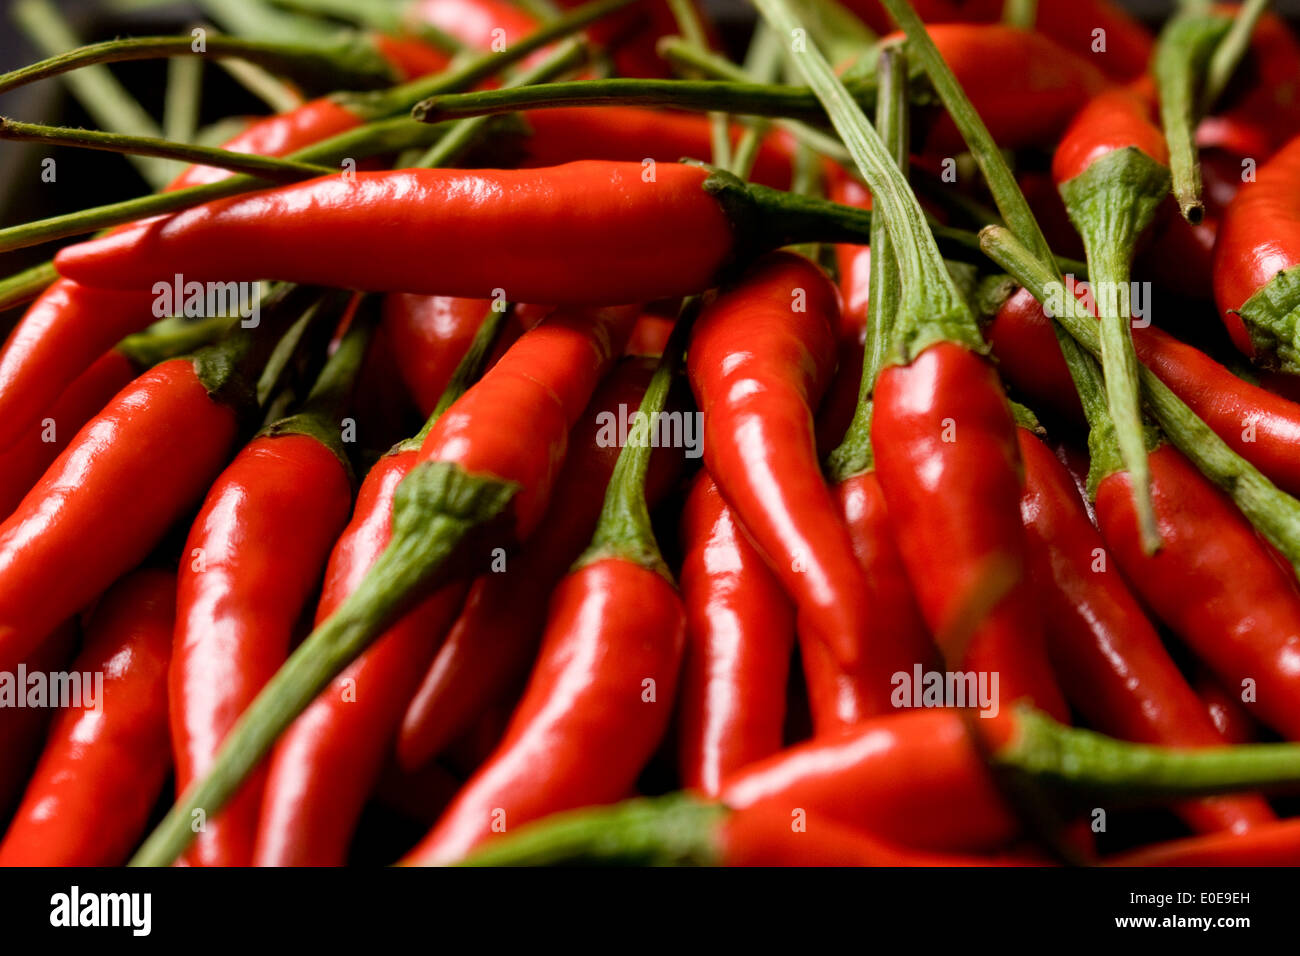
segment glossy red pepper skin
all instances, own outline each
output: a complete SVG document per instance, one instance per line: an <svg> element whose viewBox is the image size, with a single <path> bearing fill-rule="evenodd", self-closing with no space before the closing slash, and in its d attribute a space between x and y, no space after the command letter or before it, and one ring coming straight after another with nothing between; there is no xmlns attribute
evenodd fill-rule
<svg viewBox="0 0 1300 956"><path fill-rule="evenodd" d="M653 364L643 360L623 360L604 381L570 435L570 448L544 518L519 554L510 558L504 570L483 574L472 584L467 601L406 709L398 742L398 757L403 766L413 769L423 765L468 732L493 701L500 701L525 681L543 633L550 594L591 538L620 446L605 439L601 416L635 413L653 370ZM653 455L646 496L652 504L662 498L679 474L680 457L660 453Z"/></svg>
<svg viewBox="0 0 1300 956"><path fill-rule="evenodd" d="M434 26L473 49L488 50L513 44L525 38L537 28L537 19L523 9L505 0L416 0L408 9L406 15L414 22Z"/></svg>
<svg viewBox="0 0 1300 956"><path fill-rule="evenodd" d="M207 771L231 727L285 660L305 604L317 585L330 550L346 522L351 504L351 477L346 464L317 438L302 434L257 437L239 453L213 485L191 529L182 557L178 586L175 650L169 676L170 723L178 794ZM215 818L208 819L184 858L192 866L245 866L251 863L264 777L255 775Z"/></svg>
<svg viewBox="0 0 1300 956"><path fill-rule="evenodd" d="M8 820L29 782L33 768L42 749L53 713L48 707L0 707L0 820ZM48 673L66 669L80 637L75 621L68 621L54 632L24 663L28 673L41 672Z"/></svg>
<svg viewBox="0 0 1300 956"><path fill-rule="evenodd" d="M0 450L12 445L98 357L127 335L140 331L155 319L153 292L117 292L86 287L60 278L31 305L11 335L0 358ZM224 144L223 148L237 152L279 156L361 124L361 118L323 97L283 114L260 120ZM228 170L192 165L167 187L167 191L219 181L231 175ZM172 280L160 273L156 278Z"/></svg>
<svg viewBox="0 0 1300 956"><path fill-rule="evenodd" d="M526 540L546 512L556 477L567 454L569 433L598 385L623 351L639 311L635 306L594 310L558 310L524 336L504 355L498 363L439 418L420 447L418 460L457 463L466 473L493 475L520 485L509 506L516 541ZM520 434L529 434L529 441L520 441Z"/></svg>
<svg viewBox="0 0 1300 956"><path fill-rule="evenodd" d="M1258 741L1258 730L1238 695L1229 694L1222 685L1204 665L1198 665L1193 685L1218 733L1229 744L1243 744Z"/></svg>
<svg viewBox="0 0 1300 956"><path fill-rule="evenodd" d="M164 784L171 760L167 742L167 670L171 652L175 594L175 576L163 571L139 571L124 579L106 596L91 620L86 644L71 666L75 672L103 674L102 699L98 708L72 707L59 711L23 802L0 846L0 866L121 866L141 835Z"/></svg>
<svg viewBox="0 0 1300 956"><path fill-rule="evenodd" d="M1097 487L1096 510L1101 533L1125 576L1156 615L1204 661L1228 687L1239 687L1249 678L1259 690L1251 713L1289 738L1300 736L1300 597L1292 574L1280 566L1233 504L1173 448L1165 444L1150 455L1153 497L1163 545L1160 552L1149 558L1142 553L1131 508L1122 498L1130 493L1127 475L1120 471L1104 478Z"/></svg>
<svg viewBox="0 0 1300 956"><path fill-rule="evenodd" d="M1300 863L1300 819L1287 819L1258 827L1245 834L1217 833L1192 837L1144 847L1111 858L1106 864L1112 866L1130 867L1235 866L1294 866Z"/></svg>
<svg viewBox="0 0 1300 956"><path fill-rule="evenodd" d="M1053 154L1052 173L1058 186L1081 174L1096 161L1116 151L1129 147L1136 148L1158 163L1168 165L1168 149L1161 129L1152 119L1150 101L1128 87L1113 87L1095 95L1074 118L1065 131Z"/></svg>
<svg viewBox="0 0 1300 956"><path fill-rule="evenodd" d="M855 556L870 586L872 612L876 627L902 646L928 649L937 661L931 639L913 593L898 547L876 472L867 470L838 483L832 489L839 515L848 533ZM857 674L830 667L827 653L803 640L800 646L814 725L818 733L833 733L864 720L874 713L872 689Z"/></svg>
<svg viewBox="0 0 1300 956"><path fill-rule="evenodd" d="M787 679L794 638L794 609L706 472L700 472L687 499L682 520L684 556L680 576L682 597L686 613L686 646L678 704L677 764L682 785L716 797L724 777L781 749L783 737Z"/></svg>
<svg viewBox="0 0 1300 956"><path fill-rule="evenodd" d="M777 799L769 804L761 803L730 813L723 823L719 837L721 861L725 866L748 866L921 867L970 867L1038 865L1040 861L984 856L969 856L913 850L883 841L867 831L846 826L831 819L820 818L810 822L798 820L785 801Z"/></svg>
<svg viewBox="0 0 1300 956"><path fill-rule="evenodd" d="M784 803L787 819L794 808L804 809L812 826L820 818L868 832L882 840L917 849L981 851L998 847L1016 834L1018 828L960 714L950 710L911 710L870 720L834 737L818 739L790 748L745 769L724 782L720 802L736 811L761 804L774 808ZM982 726L1005 720L1005 714L991 720L974 718Z"/></svg>
<svg viewBox="0 0 1300 956"><path fill-rule="evenodd" d="M1214 291L1221 318L1237 348L1251 358L1257 357L1249 331L1235 311L1279 273L1300 263L1300 190L1294 186L1300 174L1300 137L1296 137L1258 168L1255 181L1243 185L1226 211L1219 228L1214 265Z"/></svg>
<svg viewBox="0 0 1300 956"><path fill-rule="evenodd" d="M382 328L391 344L394 359L406 387L419 410L426 417L432 413L459 363L467 351L482 321L493 307L492 300L454 298L393 293L385 297L382 309ZM516 305L498 336L493 352L498 356L516 340L522 332L532 328L548 313L549 306Z"/></svg>
<svg viewBox="0 0 1300 956"><path fill-rule="evenodd" d="M1130 14L1111 0L1047 0L1038 6L1034 29L1077 56L1086 57L1113 79L1130 81L1144 73L1154 45L1150 32ZM1003 16L1003 4L998 0L921 0L911 5L936 35L949 24L992 24ZM877 32L886 33L895 27L879 0L850 0L846 5L860 16ZM1105 30L1105 50L1096 49L1095 29ZM949 51L941 46L946 60Z"/></svg>
<svg viewBox="0 0 1300 956"><path fill-rule="evenodd" d="M1300 405L1239 378L1208 355L1154 327L1132 328L1132 337L1139 358L1237 453L1252 463L1280 487L1292 494L1300 493L1300 464L1292 451L1300 440ZM985 332L1004 376L1035 403L1047 405L1076 421L1082 421L1082 409L1048 319L1033 296L1021 288L1005 302Z"/></svg>
<svg viewBox="0 0 1300 956"><path fill-rule="evenodd" d="M1049 667L1039 608L1027 578L1026 547L1019 512L1021 473L1015 426L995 371L985 359L958 344L942 342L923 351L908 365L887 365L877 381L871 432L877 471L898 546L924 618L953 667L997 674L1003 704L1025 697L1061 720L1066 709ZM1002 596L978 622L960 620L995 580L1005 589ZM964 648L951 646L953 628L958 628L957 640L967 639Z"/></svg>
<svg viewBox="0 0 1300 956"><path fill-rule="evenodd" d="M184 274L188 280L273 278L377 290L491 298L499 287L520 301L591 305L647 300L700 291L710 286L736 247L731 225L719 202L703 189L708 170L680 164L657 164L652 182L644 182L642 164L586 161L534 170L461 170L419 169L357 173L353 182L332 176L216 202L67 248L55 258L61 273L110 287L149 285L160 275Z"/></svg>
<svg viewBox="0 0 1300 956"><path fill-rule="evenodd" d="M526 111L522 115L532 132L524 143L523 166L551 166L579 160L598 160L640 163L648 157L659 162L676 162L683 158L708 159L712 154L710 121L700 114L617 106L593 107L572 107ZM748 180L779 189L789 189L792 174L793 140L779 131L764 136ZM738 143L744 129L736 124L731 135L733 146Z"/></svg>
<svg viewBox="0 0 1300 956"><path fill-rule="evenodd" d="M235 409L210 397L191 360L178 358L155 367L124 388L99 415L88 422L0 528L0 668L29 654L56 625L79 610L113 581L141 562L174 521L197 502L225 462L238 433Z"/></svg>
<svg viewBox="0 0 1300 956"><path fill-rule="evenodd" d="M838 296L821 270L804 258L777 253L758 262L738 283L704 308L694 328L686 366L704 420L704 460L721 493L796 606L800 636L829 647L840 666L855 670L870 688L879 713L888 708L889 675L919 659L913 648L892 644L893 636L877 631L872 615L870 582L864 579L816 457L811 409L829 379L834 360L834 324Z"/></svg>
<svg viewBox="0 0 1300 956"><path fill-rule="evenodd" d="M1138 742L1190 747L1222 745L1225 741L1212 722L1206 708L1171 659L1160 638L1107 553L1100 533L1094 528L1068 471L1033 433L1020 428L1019 442L1026 478L1020 509L1027 534L1032 580L1051 626L1046 629L1050 657L1069 701L1098 731ZM1240 796L1210 798L1178 804L1175 810L1198 831L1243 830L1276 818L1262 797Z"/></svg>
<svg viewBox="0 0 1300 956"><path fill-rule="evenodd" d="M76 433L119 392L140 373L133 363L119 351L111 348L81 374L57 399L42 418L36 421L7 449L0 453L0 514L8 516Z"/></svg>
<svg viewBox="0 0 1300 956"><path fill-rule="evenodd" d="M1040 32L1030 32L999 24L946 24L931 25L928 32L1000 147L1014 149L1037 147L1056 142L1075 114L1110 82L1089 57L1064 48ZM928 127L914 132L917 150L932 155L953 156L965 150L964 141L947 115L937 111ZM892 33L887 40L901 40L904 34Z"/></svg>
<svg viewBox="0 0 1300 956"><path fill-rule="evenodd" d="M336 866L344 864L356 823L390 752L397 724L421 673L464 599L466 583L453 581L419 602L323 691L281 738L270 756L252 860L258 866ZM351 519L331 553L315 622L323 621L352 593L391 540L392 501L397 487L417 461L415 449L385 455L366 475Z"/></svg>
<svg viewBox="0 0 1300 956"><path fill-rule="evenodd" d="M497 751L472 777L436 826L403 861L410 864L444 863L456 860L495 835L561 810L611 802L626 796L662 738L670 719L684 642L685 616L679 594L667 579L626 559L600 558L567 576L555 592L540 654L527 690Z"/></svg>

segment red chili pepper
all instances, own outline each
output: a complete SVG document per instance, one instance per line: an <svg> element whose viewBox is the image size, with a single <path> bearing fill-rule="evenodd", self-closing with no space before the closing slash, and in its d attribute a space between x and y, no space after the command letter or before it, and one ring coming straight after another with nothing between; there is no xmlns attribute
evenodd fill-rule
<svg viewBox="0 0 1300 956"><path fill-rule="evenodd" d="M406 858L407 863L449 862L502 831L558 811L618 799L631 787L668 727L684 642L685 613L659 552L649 520L644 484L649 465L651 431L681 362L682 341L671 342L638 410L649 419L644 430L626 444L614 469L591 546L554 593L541 651L527 690L496 753L480 767L437 825ZM636 615L618 612L635 601Z"/></svg>
<svg viewBox="0 0 1300 956"><path fill-rule="evenodd" d="M1154 327L1131 329L1138 357L1234 450L1261 470L1281 488L1293 494L1300 493L1300 465L1292 451L1300 437L1300 405L1242 380L1208 355ZM1005 300L986 332L1002 372L1024 394L1037 404L1046 405L1074 420L1082 421L1082 410L1048 318L1031 294L1021 288Z"/></svg>
<svg viewBox="0 0 1300 956"><path fill-rule="evenodd" d="M0 708L0 819L7 820L26 787L45 740L52 713L48 707L17 707L11 702ZM54 632L23 664L28 674L39 672L49 674L63 669L72 657L79 636L75 621L68 621ZM16 681L15 689L27 690L22 683Z"/></svg>
<svg viewBox="0 0 1300 956"><path fill-rule="evenodd" d="M238 432L236 409L212 397L208 369L201 372L190 358L165 362L131 383L83 428L0 528L0 662L12 662L30 653L58 622L74 613L115 579L142 560L175 520L197 501L224 463Z"/></svg>
<svg viewBox="0 0 1300 956"><path fill-rule="evenodd" d="M175 576L161 571L139 571L124 579L106 596L92 618L85 647L71 666L75 673L103 675L101 695L90 707L87 701L63 709L56 718L40 762L0 849L0 866L120 866L136 842L161 791L169 768L166 679L174 618Z"/></svg>
<svg viewBox="0 0 1300 956"><path fill-rule="evenodd" d="M656 357L662 354L675 323L675 319L650 313L645 313L639 317L633 329L626 348L626 355Z"/></svg>
<svg viewBox="0 0 1300 956"><path fill-rule="evenodd" d="M143 371L160 361L191 350L211 338L215 329L225 327L222 320L191 323L179 329L156 330L127 338L106 352L70 385L40 420L36 422L7 450L0 454L0 514L8 516L76 433L120 391Z"/></svg>
<svg viewBox="0 0 1300 956"><path fill-rule="evenodd" d="M1082 0L1075 2L1050 1L1039 4L1034 29L1077 56L1084 56L1097 63L1107 75L1119 80L1134 79L1145 70L1151 55L1153 43L1149 31L1127 11L1109 0ZM936 36L944 24L995 22L1002 17L1004 5L1000 0L921 0L911 4ZM860 16L877 32L886 33L894 26L878 0L849 0L847 6Z"/></svg>
<svg viewBox="0 0 1300 956"><path fill-rule="evenodd" d="M686 648L679 697L678 769L682 785L715 797L724 777L779 750L782 746L787 678L794 636L794 609L750 542L706 471L700 473L684 506L682 537L685 554L680 575L686 614Z"/></svg>
<svg viewBox="0 0 1300 956"><path fill-rule="evenodd" d="M1093 59L1065 48L1045 35L999 24L936 23L927 30L998 144L1012 150L1056 142L1069 122L1090 99L1110 84ZM966 150L964 141L947 114L936 113L932 126L916 132L916 149L929 154L953 156ZM903 33L892 33L883 42L905 39Z"/></svg>
<svg viewBox="0 0 1300 956"><path fill-rule="evenodd" d="M1284 19L1266 10L1255 24L1248 48L1213 115L1202 121L1197 130L1197 146L1231 150L1237 158L1250 157L1260 161L1300 132L1300 43ZM1213 9L1235 17L1239 8L1230 5L1216 5ZM1263 139L1263 148L1253 145L1242 149L1241 139Z"/></svg>
<svg viewBox="0 0 1300 956"><path fill-rule="evenodd" d="M473 49L484 50L502 49L534 32L537 27L537 19L522 8L504 0L418 0L406 8L405 15L411 22L433 26Z"/></svg>
<svg viewBox="0 0 1300 956"><path fill-rule="evenodd" d="M708 305L696 325L688 359L691 382L704 417L704 458L722 494L799 610L799 634L831 649L839 666L851 671L863 690L863 706L876 713L888 711L892 674L929 659L929 648L916 647L877 627L873 617L871 582L865 580L816 458L810 408L826 384L834 357L832 325L837 305L835 292L819 269L801 257L781 253L760 261L740 282Z"/></svg>
<svg viewBox="0 0 1300 956"><path fill-rule="evenodd" d="M91 288L61 278L48 288L28 309L7 342L0 358L0 450L11 446L78 376L119 340L140 330L160 316L154 313L155 294L115 292ZM223 144L223 148L237 152L281 156L362 123L361 118L326 98L311 101L286 113L260 120ZM192 165L167 187L167 191L219 181L231 175L228 170ZM171 282L174 276L158 273L154 278Z"/></svg>
<svg viewBox="0 0 1300 956"><path fill-rule="evenodd" d="M1131 508L1124 500L1128 476L1121 471L1104 476L1096 485L1096 509L1101 532L1128 580L1158 617L1177 634L1231 687L1250 679L1259 690L1253 709L1260 720L1292 738L1300 734L1300 603L1293 575L1282 569L1234 505L1174 449L1166 444L1151 453L1153 491L1164 545L1157 555L1147 558L1135 545Z"/></svg>
<svg viewBox="0 0 1300 956"><path fill-rule="evenodd" d="M68 277L108 287L148 286L161 274L183 273L188 280L273 278L363 289L491 298L499 288L516 300L568 304L598 304L644 300L697 292L716 284L718 272L739 257L808 237L844 241L865 234L867 217L840 206L797 197L689 165L586 161L532 170L463 170L417 169L357 173L352 183L336 175L211 203L63 249L55 262Z"/></svg>
<svg viewBox="0 0 1300 956"><path fill-rule="evenodd" d="M1203 664L1197 667L1193 685L1219 735L1229 744L1242 744L1256 741L1258 737L1256 725L1246 710L1239 695L1230 694Z"/></svg>
<svg viewBox="0 0 1300 956"><path fill-rule="evenodd" d="M1127 867L1217 866L1295 866L1300 859L1300 819L1288 819L1257 827L1244 834L1218 833L1197 836L1144 847L1110 858L1105 865Z"/></svg>
<svg viewBox="0 0 1300 956"><path fill-rule="evenodd" d="M1296 264L1300 264L1300 191L1294 186L1300 173L1300 137L1280 149L1269 161L1258 168L1255 182L1243 185L1223 216L1219 229L1214 268L1215 297L1223 321L1238 349L1261 364L1294 374L1300 370L1300 358L1296 355L1294 320L1291 314L1298 300Z"/></svg>
<svg viewBox="0 0 1300 956"><path fill-rule="evenodd" d="M685 157L701 159L711 156L711 125L705 115L617 106L595 107L573 107L524 111L522 115L531 132L523 144L522 166L551 166L579 160L598 160L640 163L648 158L661 162L673 162ZM787 135L779 131L764 136L747 179L778 189L790 188L794 144ZM731 136L733 147L739 141L744 128L734 124Z"/></svg>
<svg viewBox="0 0 1300 956"><path fill-rule="evenodd" d="M447 67L449 60L447 55L421 40L412 38L373 33L369 35L379 55L397 71L399 80L407 80L441 71Z"/></svg>
<svg viewBox="0 0 1300 956"><path fill-rule="evenodd" d="M578 558L596 526L603 495L618 454L618 444L609 433L606 417L632 413L640 402L654 366L644 361L622 361L597 391L570 438L570 447L547 512L525 548L501 570L481 575L472 586L460 614L406 710L397 744L400 763L410 769L425 764L466 732L492 702L499 700L528 676L545 625L547 602L566 569ZM654 455L647 487L647 500L657 502L677 477L677 456Z"/></svg>
<svg viewBox="0 0 1300 956"><path fill-rule="evenodd" d="M981 356L957 343L943 342L929 347L907 365L886 365L877 381L871 434L879 479L902 557L925 619L950 660L960 660L964 669L998 674L1002 700L1009 702L1025 695L1052 715L1065 715L1065 707L1048 666L1039 611L1026 576L1024 535L1019 523L1020 465L1014 425L994 370ZM977 611L975 601L995 602Z"/></svg>
<svg viewBox="0 0 1300 956"><path fill-rule="evenodd" d="M353 328L343 339L301 412L272 426L245 447L212 485L186 540L178 582L175 649L168 681L177 793L204 774L230 728L285 659L306 602L316 588L332 546L346 524L352 497L352 475L340 437L341 419L369 338L367 328ZM250 865L264 781L259 775L219 814L206 821L185 859L191 865L217 866Z"/></svg>
<svg viewBox="0 0 1300 956"><path fill-rule="evenodd" d="M1030 430L1019 428L1019 444L1026 475L1021 510L1027 534L1033 580L1051 626L1046 629L1050 656L1068 700L1093 726L1102 732L1133 741L1188 747L1221 745L1225 741L1210 719L1207 710L1178 669L1116 567L1112 567L1101 537L1091 522L1068 471ZM1177 806L1176 810L1196 830L1242 830L1275 818L1262 797L1213 797Z"/></svg>

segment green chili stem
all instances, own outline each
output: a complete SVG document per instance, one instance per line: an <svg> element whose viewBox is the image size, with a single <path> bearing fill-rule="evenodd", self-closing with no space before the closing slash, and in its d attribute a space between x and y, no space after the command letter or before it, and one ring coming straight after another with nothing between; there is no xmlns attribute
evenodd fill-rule
<svg viewBox="0 0 1300 956"><path fill-rule="evenodd" d="M1183 12L1168 21L1158 38L1152 62L1152 68L1159 93L1161 119L1169 151L1173 193L1183 215L1190 223L1200 223L1204 213L1201 192L1202 185L1194 134L1199 118L1198 107L1202 93L1202 80L1208 62L1233 23L1233 18L1222 14Z"/></svg>
<svg viewBox="0 0 1300 956"><path fill-rule="evenodd" d="M531 35L510 44L504 51L477 55L441 74L419 78L385 91L370 93L341 94L339 98L344 106L367 118L389 117L406 111L427 98L474 86L526 58L534 52L556 41L573 35L592 23L624 8L636 0L592 0L557 19L544 23Z"/></svg>
<svg viewBox="0 0 1300 956"><path fill-rule="evenodd" d="M356 31L312 17L297 14L270 6L261 0L197 0L197 4L205 15L231 33L242 36L305 42L310 44L325 45L336 41L341 36L356 35Z"/></svg>
<svg viewBox="0 0 1300 956"><path fill-rule="evenodd" d="M527 825L474 851L459 866L498 866L593 865L708 866L721 864L721 848L718 844L718 828L727 814L726 808L688 793L673 793L664 796L629 800L608 806L558 813Z"/></svg>
<svg viewBox="0 0 1300 956"><path fill-rule="evenodd" d="M97 66L68 76L65 81L68 88L99 126L124 133L157 137L161 132L152 118L104 66ZM49 55L57 54L81 44L62 14L50 0L18 0L12 10L13 17L37 48ZM160 188L176 176L178 168L169 162L150 157L133 157L128 160L152 188Z"/></svg>
<svg viewBox="0 0 1300 956"><path fill-rule="evenodd" d="M708 49L708 39L696 8L692 0L666 0L683 38L688 42L703 49ZM709 113L713 164L723 168L732 168L729 120L725 113L713 111Z"/></svg>
<svg viewBox="0 0 1300 956"><path fill-rule="evenodd" d="M7 228L0 230L0 252L87 233L157 215L194 207L203 203L265 188L266 180L251 176L237 175L212 183L149 195ZM336 163L347 158L358 159L381 153L394 152L414 146L428 146L445 133L446 127L428 126L400 117L373 123L347 131L289 155L284 159L304 163ZM304 173L298 179L316 178L319 172Z"/></svg>
<svg viewBox="0 0 1300 956"><path fill-rule="evenodd" d="M26 141L112 152L159 157L183 161L190 164L217 167L275 182L290 182L337 172L334 168L289 160L159 139L91 130L31 124L0 117L0 140Z"/></svg>
<svg viewBox="0 0 1300 956"><path fill-rule="evenodd" d="M752 80L759 82L769 82L777 78L782 60L782 54L778 39L766 24L760 23L755 29L743 68L743 74ZM731 159L730 170L743 179L748 179L758 155L764 138L771 124L764 120L750 120Z"/></svg>
<svg viewBox="0 0 1300 956"><path fill-rule="evenodd" d="M494 89L432 96L414 107L413 116L427 123L451 118L538 109L611 104L663 107L703 112L720 111L743 115L793 118L825 122L825 112L811 89L774 84L704 80L673 80L630 78L612 78L545 84L513 90ZM874 106L875 94L874 85L857 84L852 93L865 105Z"/></svg>
<svg viewBox="0 0 1300 956"><path fill-rule="evenodd" d="M813 87L871 190L874 208L884 217L897 259L902 290L896 322L898 333L895 360L905 364L930 345L940 341L955 341L977 350L984 349L974 315L949 274L917 200L880 137L814 44L805 41L806 45L786 53ZM784 0L754 0L765 20L792 42L805 34Z"/></svg>
<svg viewBox="0 0 1300 956"><path fill-rule="evenodd" d="M398 487L394 500L392 539L353 593L296 649L248 707L226 737L207 773L191 784L130 862L135 866L167 866L183 852L194 836L190 823L196 809L212 817L226 804L287 728L324 688L437 582L439 574L470 532L500 515L517 490L515 485L490 476L468 474L450 462L425 462L416 466Z"/></svg>
<svg viewBox="0 0 1300 956"><path fill-rule="evenodd" d="M1068 727L1031 708L1017 708L1015 738L991 755L995 764L1028 776L1037 784L1067 788L1072 792L1145 802L1247 790L1293 790L1300 784L1300 743L1253 744L1192 749L1170 748L1121 741L1095 732Z"/></svg>
<svg viewBox="0 0 1300 956"><path fill-rule="evenodd" d="M52 261L46 261L0 280L0 311L30 301L38 296L59 277Z"/></svg>
<svg viewBox="0 0 1300 956"><path fill-rule="evenodd" d="M766 77L759 77L721 57L687 43L678 37L664 37L656 45L660 55L676 66L689 65L705 76L717 79L743 83L759 82L767 83ZM839 140L817 128L795 120L773 118L774 124L818 152L846 165L852 162L852 158ZM772 47L775 55L782 55L779 40L773 32L763 24L765 34L772 39L764 42Z"/></svg>
<svg viewBox="0 0 1300 956"><path fill-rule="evenodd" d="M907 35L910 54L920 63L983 173L996 204L1006 224L1017 237L1040 258L1051 262L1052 255L1046 240L1001 151L930 37L918 15L906 0L881 0L890 15Z"/></svg>
<svg viewBox="0 0 1300 956"><path fill-rule="evenodd" d="M1251 464L1240 457L1150 370L1140 364L1139 375L1145 401L1167 437L1207 477L1226 492L1255 528L1271 542L1300 574L1300 502L1281 491ZM1057 272L1035 257L1005 227L991 226L981 231L981 240L988 255L1034 295L1075 340L1095 356L1100 356L1100 337L1096 321L1064 287Z"/></svg>
<svg viewBox="0 0 1300 956"><path fill-rule="evenodd" d="M217 65L247 91L267 105L273 113L281 113L290 111L300 106L305 102L298 89L259 66L243 60L233 59L216 60Z"/></svg>
<svg viewBox="0 0 1300 956"><path fill-rule="evenodd" d="M857 407L842 442L827 458L827 471L832 482L837 484L854 475L872 469L873 459L870 438L872 407L871 397L878 374L885 362L893 335L894 321L900 298L899 276L887 229L882 218L873 219L870 237L870 267L868 309L862 370ZM883 51L876 66L880 93L877 104L876 125L899 168L906 176L909 152L907 60L900 48Z"/></svg>
<svg viewBox="0 0 1300 956"><path fill-rule="evenodd" d="M187 58L176 58L169 61L162 124L163 138L173 141L193 143L197 127L202 91L203 65L201 61Z"/></svg>
<svg viewBox="0 0 1300 956"><path fill-rule="evenodd" d="M1033 30L1036 24L1038 4L1037 0L1004 0L1002 22L1010 26L1026 30Z"/></svg>
<svg viewBox="0 0 1300 956"><path fill-rule="evenodd" d="M492 121L492 117L473 117L454 123L445 136L427 150L412 166L430 168L448 165L476 142ZM513 88L542 82L560 75L580 65L586 59L586 46L575 38L562 43L539 64L506 81L505 88Z"/></svg>
<svg viewBox="0 0 1300 956"><path fill-rule="evenodd" d="M358 3L354 0L273 0L276 4L298 12L327 17L380 33L414 36L449 54L454 54L464 50L464 44L449 34L408 14L405 8L413 6L412 2L396 3L390 1Z"/></svg>
<svg viewBox="0 0 1300 956"><path fill-rule="evenodd" d="M210 57L214 59L238 59L263 66L321 93L344 86L362 89L379 88L392 84L392 68L372 54L368 57L347 48L328 50L294 43L238 38L209 31L203 36L202 49L195 49L199 42L194 36L157 36L120 39L82 46L0 76L0 93L40 80L98 64L167 58Z"/></svg>
<svg viewBox="0 0 1300 956"><path fill-rule="evenodd" d="M861 50L874 44L879 38L869 26L857 15L835 0L800 0L796 7L801 20L810 28L817 42L826 52L827 58L837 64L857 56Z"/></svg>
<svg viewBox="0 0 1300 956"><path fill-rule="evenodd" d="M1199 115L1204 116L1213 108L1227 86L1249 47L1254 29L1267 8L1269 0L1243 0L1227 33L1215 48L1207 66L1199 104Z"/></svg>
<svg viewBox="0 0 1300 956"><path fill-rule="evenodd" d="M229 332L238 319L234 316L218 316L199 319L187 319L173 316L159 320L141 332L125 337L114 348L129 359L137 369L146 370L167 359L191 353Z"/></svg>
<svg viewBox="0 0 1300 956"><path fill-rule="evenodd" d="M684 304L656 369L648 385L608 483L602 509L590 545L574 565L579 567L610 557L632 562L658 573L671 582L672 574L663 558L654 535L645 494L645 483L656 438L668 430L661 429L659 419L664 410L669 392L683 365L687 339L701 305L699 298L691 298Z"/></svg>

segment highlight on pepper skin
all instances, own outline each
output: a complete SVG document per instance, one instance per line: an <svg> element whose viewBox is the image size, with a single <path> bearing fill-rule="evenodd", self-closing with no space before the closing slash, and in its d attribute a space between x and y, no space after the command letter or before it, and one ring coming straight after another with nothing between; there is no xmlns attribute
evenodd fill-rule
<svg viewBox="0 0 1300 956"><path fill-rule="evenodd" d="M958 867L1296 866L1300 857L1300 348L1300 41L1293 21L1257 2L1150 13L1115 0L1017 2L610 0L210 0L198 25L160 8L145 36L120 4L15 0L0 85L0 144L9 171L0 227L0 865L257 867L606 865Z"/></svg>

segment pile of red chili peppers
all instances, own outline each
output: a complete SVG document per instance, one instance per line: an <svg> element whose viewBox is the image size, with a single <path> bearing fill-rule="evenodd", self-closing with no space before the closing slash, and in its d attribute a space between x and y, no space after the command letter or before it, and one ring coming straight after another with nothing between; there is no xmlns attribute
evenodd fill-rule
<svg viewBox="0 0 1300 956"><path fill-rule="evenodd" d="M0 227L0 252L66 239L50 261L0 280L0 306L12 324L0 360L0 865L689 864L707 865L1086 866L1300 865L1300 396L1300 37L1260 3L1188 7L1156 30L1109 0L809 0L807 30L787 0L757 0L754 31L717 28L691 0L414 0L402 3L234 0L209 7L212 54L161 38L107 41L0 76L0 91L104 62L162 56L249 60L286 110L198 130L169 95L164 137L137 128L73 129L0 119L0 137L150 157L184 171L131 201Z"/></svg>

